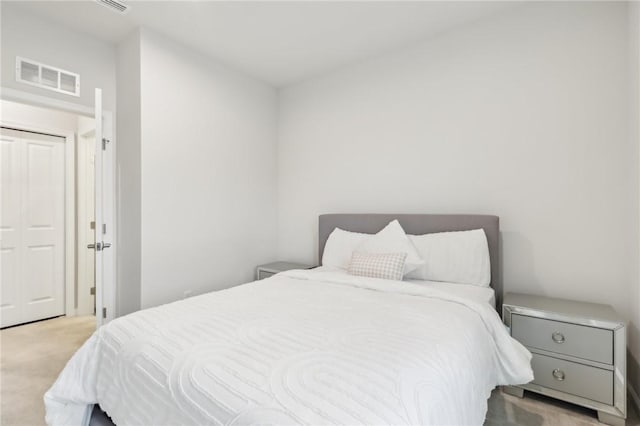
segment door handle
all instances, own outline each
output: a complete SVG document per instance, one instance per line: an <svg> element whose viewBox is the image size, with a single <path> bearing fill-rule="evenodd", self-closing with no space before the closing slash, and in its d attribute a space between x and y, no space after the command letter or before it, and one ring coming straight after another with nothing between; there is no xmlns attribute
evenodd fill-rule
<svg viewBox="0 0 640 426"><path fill-rule="evenodd" d="M104 249L109 248L111 247L111 243L107 243L100 242L93 244L89 244L88 243L87 248L91 249L95 249L97 251L101 251Z"/></svg>

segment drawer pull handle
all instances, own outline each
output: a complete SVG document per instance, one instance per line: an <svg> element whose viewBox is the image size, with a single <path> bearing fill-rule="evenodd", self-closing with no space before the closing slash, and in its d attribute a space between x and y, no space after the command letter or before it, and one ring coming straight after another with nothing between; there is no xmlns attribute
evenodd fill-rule
<svg viewBox="0 0 640 426"><path fill-rule="evenodd" d="M554 369L552 373L552 374L555 380L562 381L565 379L565 374L562 370L556 369Z"/></svg>
<svg viewBox="0 0 640 426"><path fill-rule="evenodd" d="M552 340L556 343L561 344L565 342L565 337L562 333L558 332L554 332L552 335Z"/></svg>

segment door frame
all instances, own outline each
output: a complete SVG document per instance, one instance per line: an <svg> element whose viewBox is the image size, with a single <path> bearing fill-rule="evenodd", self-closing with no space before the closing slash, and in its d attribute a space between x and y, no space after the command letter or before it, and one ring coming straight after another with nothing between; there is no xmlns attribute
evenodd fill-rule
<svg viewBox="0 0 640 426"><path fill-rule="evenodd" d="M95 205L94 199L86 198L89 187L84 180L88 177L87 173L88 159L91 155L89 151L93 151L95 143L95 123L90 129L78 127L76 137L76 233L77 248L76 255L76 286L77 290L76 307L76 315L90 315L94 312L96 295L91 295L88 287L81 284L88 284L93 279L86 271L91 257L95 265L95 251L80 249L94 242L95 231L91 229L88 211L89 205ZM95 194L95 184L90 191ZM93 123L96 119L86 118ZM94 175L95 175L95 168L91 167ZM90 284L95 287L95 281ZM85 116L78 116L84 118Z"/></svg>
<svg viewBox="0 0 640 426"><path fill-rule="evenodd" d="M0 125L26 131L35 131L65 138L65 316L76 316L76 265L77 261L76 246L77 242L76 233L76 190L75 167L77 142L74 131L70 133L65 129L44 128L25 123L16 123L0 120ZM94 108L82 105L4 87L0 87L0 99L17 102L33 106L53 109L90 117L94 117ZM111 150L111 169L107 170L109 182L102 183L111 189L111 202L106 204L112 207L103 215L110 225L108 232L116 243L117 225L116 204L117 200L115 180L116 176L116 145L112 111L103 109L103 131L104 137L110 140ZM110 267L104 269L103 292L103 304L107 311L105 323L115 318L116 308L116 288L115 281L117 266L117 244L111 244L110 252L111 258ZM102 315L99 311L95 315Z"/></svg>

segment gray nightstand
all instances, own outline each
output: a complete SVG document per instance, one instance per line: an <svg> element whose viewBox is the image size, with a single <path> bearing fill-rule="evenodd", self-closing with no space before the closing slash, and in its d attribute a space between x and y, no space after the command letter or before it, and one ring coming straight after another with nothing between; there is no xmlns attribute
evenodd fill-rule
<svg viewBox="0 0 640 426"><path fill-rule="evenodd" d="M587 303L529 295L510 293L503 300L503 321L510 330L511 335L531 351L534 380L526 385L503 388L507 393L521 397L525 389L597 410L599 421L613 425L624 425L627 413L626 402L626 321L607 305Z"/></svg>
<svg viewBox="0 0 640 426"><path fill-rule="evenodd" d="M267 278L280 272L295 269L309 269L315 267L312 265L302 264L298 263L278 261L262 265L259 265L256 269L256 280Z"/></svg>

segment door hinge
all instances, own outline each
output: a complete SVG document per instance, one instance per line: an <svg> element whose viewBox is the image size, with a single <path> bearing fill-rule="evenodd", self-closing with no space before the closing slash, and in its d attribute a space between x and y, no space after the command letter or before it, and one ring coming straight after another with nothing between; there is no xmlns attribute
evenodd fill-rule
<svg viewBox="0 0 640 426"><path fill-rule="evenodd" d="M95 221L91 221L90 224L90 229L93 230L95 229Z"/></svg>
<svg viewBox="0 0 640 426"><path fill-rule="evenodd" d="M106 319L107 315L107 309L108 308L104 307L102 309L102 318L105 319Z"/></svg>
<svg viewBox="0 0 640 426"><path fill-rule="evenodd" d="M109 142L110 144L110 140L109 140L105 138L103 138L102 141L102 150L106 150L106 147Z"/></svg>
<svg viewBox="0 0 640 426"><path fill-rule="evenodd" d="M93 287L91 287L90 290L90 295L95 295L95 286Z"/></svg>

